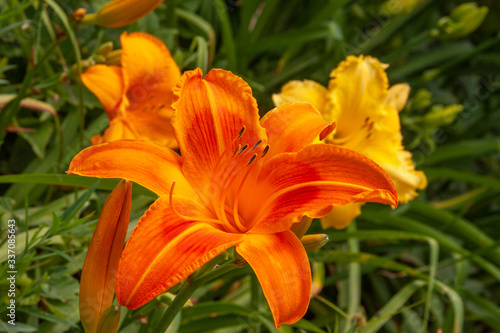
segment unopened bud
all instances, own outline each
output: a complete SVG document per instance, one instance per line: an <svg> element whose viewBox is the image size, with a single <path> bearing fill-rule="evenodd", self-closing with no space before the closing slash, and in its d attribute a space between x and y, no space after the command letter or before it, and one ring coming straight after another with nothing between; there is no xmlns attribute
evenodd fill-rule
<svg viewBox="0 0 500 333"><path fill-rule="evenodd" d="M432 31L432 34L436 37L446 39L460 38L468 35L477 29L483 22L489 10L487 6L478 7L475 2L471 2L467 3L464 3L456 7L451 13L449 17L442 17L437 24L437 28Z"/></svg>
<svg viewBox="0 0 500 333"><path fill-rule="evenodd" d="M71 15L70 13L70 18L75 21L78 22L80 22L86 14L87 12L88 11L84 8L78 8L80 9L76 9Z"/></svg>
<svg viewBox="0 0 500 333"><path fill-rule="evenodd" d="M303 236L300 240L304 247L307 252L315 250L320 248L325 245L328 241L329 240L328 235L324 234L310 234L312 235L307 235Z"/></svg>
<svg viewBox="0 0 500 333"><path fill-rule="evenodd" d="M97 53L98 54L105 56L107 56L113 49L113 44L111 41L103 44L98 48Z"/></svg>
<svg viewBox="0 0 500 333"><path fill-rule="evenodd" d="M422 118L422 123L428 126L437 127L448 125L452 123L460 112L463 110L463 106L455 104L455 105L444 106L442 105L437 105L433 106L431 110Z"/></svg>

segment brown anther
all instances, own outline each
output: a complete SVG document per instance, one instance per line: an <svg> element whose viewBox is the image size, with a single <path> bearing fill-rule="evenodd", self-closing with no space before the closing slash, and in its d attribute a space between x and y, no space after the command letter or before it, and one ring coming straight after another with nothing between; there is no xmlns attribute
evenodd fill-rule
<svg viewBox="0 0 500 333"><path fill-rule="evenodd" d="M269 144L268 146L267 144L262 153L262 156L260 157L264 157L268 152L270 148Z"/></svg>
<svg viewBox="0 0 500 333"><path fill-rule="evenodd" d="M257 154L254 154L249 161L247 165L249 165L254 161L257 156Z"/></svg>
<svg viewBox="0 0 500 333"><path fill-rule="evenodd" d="M240 143L233 153L233 156L237 154L235 153L239 152L237 151L240 150L241 147Z"/></svg>
<svg viewBox="0 0 500 333"><path fill-rule="evenodd" d="M260 140L256 142L252 149L253 152L257 147L258 145L262 143L262 140Z"/></svg>
<svg viewBox="0 0 500 333"><path fill-rule="evenodd" d="M246 144L239 150L238 154L240 155L244 152L242 151L245 151L248 147L250 145Z"/></svg>
<svg viewBox="0 0 500 333"><path fill-rule="evenodd" d="M237 139L238 139L242 136L246 129L246 128L247 127L243 126L238 135L236 138Z"/></svg>

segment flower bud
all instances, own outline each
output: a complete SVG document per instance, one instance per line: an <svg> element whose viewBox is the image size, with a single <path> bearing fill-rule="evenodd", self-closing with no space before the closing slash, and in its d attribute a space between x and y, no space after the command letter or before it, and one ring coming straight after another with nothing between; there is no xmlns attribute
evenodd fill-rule
<svg viewBox="0 0 500 333"><path fill-rule="evenodd" d="M487 6L478 7L475 2L470 2L468 3L464 3L456 7L451 13L449 17L443 17L438 21L436 29L433 29L432 34L436 37L444 39L454 39L463 37L468 35L477 29L483 22L489 10Z"/></svg>
<svg viewBox="0 0 500 333"><path fill-rule="evenodd" d="M462 105L453 104L455 105L444 106L442 105L434 105L429 112L422 117L422 123L427 126L438 127L448 125L452 123L460 112L464 109Z"/></svg>
<svg viewBox="0 0 500 333"><path fill-rule="evenodd" d="M145 16L159 6L163 0L145 0L141 1L133 0L113 0L100 9L97 13L90 14L83 17L80 23L87 25L98 25L110 28L122 27L130 24Z"/></svg>
<svg viewBox="0 0 500 333"><path fill-rule="evenodd" d="M112 304L115 291L116 274L119 260L121 256L128 227L131 205L131 193L132 189L130 181L122 180L110 194L104 205L87 252L81 275L79 304L80 318L86 333L95 333L101 316Z"/></svg>
<svg viewBox="0 0 500 333"><path fill-rule="evenodd" d="M329 240L328 235L324 234L310 234L312 235L307 235L303 236L300 240L307 252L315 250L320 248L325 245L328 241Z"/></svg>

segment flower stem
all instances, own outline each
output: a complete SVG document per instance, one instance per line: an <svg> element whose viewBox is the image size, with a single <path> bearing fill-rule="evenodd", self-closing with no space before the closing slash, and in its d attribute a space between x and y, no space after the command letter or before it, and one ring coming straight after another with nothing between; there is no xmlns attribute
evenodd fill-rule
<svg viewBox="0 0 500 333"><path fill-rule="evenodd" d="M234 269L239 267L233 264L237 261L233 258L219 267L190 281L186 281L176 296L172 303L167 309L156 325L153 331L156 332L165 332L178 313L196 290L198 288L207 282L216 278Z"/></svg>

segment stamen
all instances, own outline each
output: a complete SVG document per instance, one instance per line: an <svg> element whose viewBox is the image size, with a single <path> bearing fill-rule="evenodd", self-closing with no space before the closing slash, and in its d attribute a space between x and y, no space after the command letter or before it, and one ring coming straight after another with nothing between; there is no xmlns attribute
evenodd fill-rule
<svg viewBox="0 0 500 333"><path fill-rule="evenodd" d="M247 127L243 126L238 135L236 138L237 139L238 139L242 136L246 129L246 128Z"/></svg>
<svg viewBox="0 0 500 333"><path fill-rule="evenodd" d="M257 156L257 154L254 154L249 161L247 165L249 165L254 161Z"/></svg>
<svg viewBox="0 0 500 333"><path fill-rule="evenodd" d="M234 152L233 151L233 156L236 155L237 151L242 148L241 147L241 146L240 143Z"/></svg>
<svg viewBox="0 0 500 333"><path fill-rule="evenodd" d="M243 151L245 151L248 147L250 145L246 144L240 149L240 150L238 154L241 155Z"/></svg>
<svg viewBox="0 0 500 333"><path fill-rule="evenodd" d="M256 142L252 149L253 152L257 147L258 145L262 143L262 140L258 140L260 141L257 141L257 144Z"/></svg>
<svg viewBox="0 0 500 333"><path fill-rule="evenodd" d="M268 152L270 148L269 144L268 146L267 144L263 151L261 157L264 157Z"/></svg>

